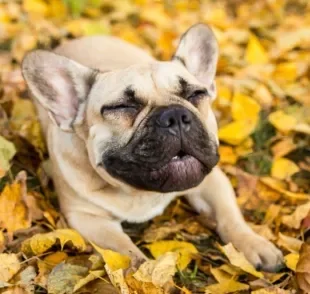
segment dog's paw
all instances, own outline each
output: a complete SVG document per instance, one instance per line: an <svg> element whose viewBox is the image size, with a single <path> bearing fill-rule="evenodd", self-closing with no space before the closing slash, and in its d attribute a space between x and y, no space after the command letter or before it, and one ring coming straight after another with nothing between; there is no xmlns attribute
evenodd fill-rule
<svg viewBox="0 0 310 294"><path fill-rule="evenodd" d="M236 242L232 242L235 247L240 251L243 252L248 261L254 265L257 270L261 270L269 272L276 272L283 268L284 264L283 255L282 253L276 246L266 239L262 237L257 234L253 233L254 234L248 234L240 236Z"/></svg>

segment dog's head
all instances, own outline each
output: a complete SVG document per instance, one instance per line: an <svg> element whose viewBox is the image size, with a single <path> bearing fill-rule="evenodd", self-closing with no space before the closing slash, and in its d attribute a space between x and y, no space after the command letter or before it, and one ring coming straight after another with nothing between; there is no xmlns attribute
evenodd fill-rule
<svg viewBox="0 0 310 294"><path fill-rule="evenodd" d="M217 127L214 115L211 109L211 103L217 93L214 82L218 53L217 43L211 29L202 23L189 29L182 37L178 49L170 62L154 62L150 64L136 65L118 71L102 72L88 68L65 57L44 51L35 51L27 55L23 63L23 74L32 93L47 110L51 118L63 131L76 132L85 143L91 164L105 180L113 185L128 186L144 190L162 192L184 191L197 186L218 162L217 144Z"/></svg>

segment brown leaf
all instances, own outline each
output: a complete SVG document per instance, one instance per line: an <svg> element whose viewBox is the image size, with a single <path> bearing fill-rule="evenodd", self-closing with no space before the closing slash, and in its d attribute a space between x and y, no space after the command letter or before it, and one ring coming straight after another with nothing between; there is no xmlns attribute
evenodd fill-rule
<svg viewBox="0 0 310 294"><path fill-rule="evenodd" d="M304 243L301 247L300 253L300 257L297 264L296 269L296 276L298 284L301 290L305 293L309 293L310 291L310 244L306 243Z"/></svg>

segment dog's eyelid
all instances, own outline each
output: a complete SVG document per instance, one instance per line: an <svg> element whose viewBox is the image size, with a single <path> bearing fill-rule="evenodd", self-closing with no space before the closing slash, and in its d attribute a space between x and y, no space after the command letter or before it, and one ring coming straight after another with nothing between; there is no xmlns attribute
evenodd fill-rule
<svg viewBox="0 0 310 294"><path fill-rule="evenodd" d="M187 99L189 100L199 96L209 96L209 93L207 89L197 89L195 90L189 95Z"/></svg>

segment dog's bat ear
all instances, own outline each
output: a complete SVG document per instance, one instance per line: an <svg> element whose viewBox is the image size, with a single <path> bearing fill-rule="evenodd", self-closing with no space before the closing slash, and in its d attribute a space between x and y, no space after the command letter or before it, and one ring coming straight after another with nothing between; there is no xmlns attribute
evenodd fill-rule
<svg viewBox="0 0 310 294"><path fill-rule="evenodd" d="M206 85L209 89L210 96L214 99L216 95L215 78L218 56L218 45L215 36L210 27L204 24L196 24L190 28L185 32L181 38L179 45L175 54L172 59L177 62L181 62L185 66L189 72L195 76L198 80Z"/></svg>
<svg viewBox="0 0 310 294"><path fill-rule="evenodd" d="M24 59L22 65L22 72L28 86L32 94L42 105L48 112L53 121L64 131L73 131L73 127L82 123L84 118L84 113L87 97L95 79L96 71L86 67L78 63L63 56L58 55L51 52L41 50L37 50L28 54Z"/></svg>

